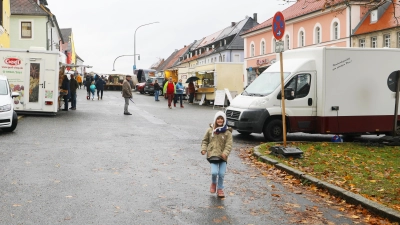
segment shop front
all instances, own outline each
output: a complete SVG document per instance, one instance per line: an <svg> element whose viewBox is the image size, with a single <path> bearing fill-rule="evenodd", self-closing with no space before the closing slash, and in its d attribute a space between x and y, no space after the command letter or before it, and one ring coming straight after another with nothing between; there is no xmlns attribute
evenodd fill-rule
<svg viewBox="0 0 400 225"><path fill-rule="evenodd" d="M276 56L274 55L270 55L272 56L267 56L262 58L247 60L247 66L246 70L247 80L247 85L248 85L254 81L258 76L272 64L276 61Z"/></svg>

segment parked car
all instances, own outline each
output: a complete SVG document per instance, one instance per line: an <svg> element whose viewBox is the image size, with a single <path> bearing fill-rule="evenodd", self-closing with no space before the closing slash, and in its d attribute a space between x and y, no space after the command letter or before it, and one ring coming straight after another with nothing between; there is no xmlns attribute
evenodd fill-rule
<svg viewBox="0 0 400 225"><path fill-rule="evenodd" d="M137 91L141 94L142 94L146 93L144 92L145 82L140 83L136 84L135 89Z"/></svg>
<svg viewBox="0 0 400 225"><path fill-rule="evenodd" d="M6 132L10 132L14 131L17 126L18 120L17 114L14 110L14 103L13 98L19 96L19 93L15 92L12 92L7 77L3 75L0 75L0 129L1 129ZM15 101L20 101L16 99Z"/></svg>
<svg viewBox="0 0 400 225"><path fill-rule="evenodd" d="M163 95L163 88L164 80L166 80L162 77L152 77L148 79L147 80L145 84L144 91L145 93L154 94L154 85L156 78L158 81L159 86L160 84L160 95Z"/></svg>

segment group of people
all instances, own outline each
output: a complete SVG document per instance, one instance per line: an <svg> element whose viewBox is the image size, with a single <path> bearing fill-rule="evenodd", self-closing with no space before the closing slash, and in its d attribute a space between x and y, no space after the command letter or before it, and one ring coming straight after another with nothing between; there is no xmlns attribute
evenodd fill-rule
<svg viewBox="0 0 400 225"><path fill-rule="evenodd" d="M179 100L181 109L182 108L184 108L183 103L183 98L184 86L182 83L182 79L179 79L177 83L175 84L172 79L172 77L169 77L167 82L164 84L163 88L163 92L168 100L168 108L172 110L172 100L175 108L178 101ZM195 89L193 82L191 82L190 81L188 90L189 92L189 104L193 104ZM161 89L160 84L159 86L158 82L156 78L154 85L155 101L159 101L159 92Z"/></svg>
<svg viewBox="0 0 400 225"><path fill-rule="evenodd" d="M64 74L62 77L61 87L60 87L63 91L64 107L61 111L68 111L69 109L76 110L76 91L79 87L80 90L83 83L82 80L82 76L79 74L76 75L72 74L70 75L70 79L68 79L68 76ZM97 90L97 96L98 100L102 100L103 96L104 86L106 83L103 76L95 75L94 77L89 74L85 75L84 86L87 90L87 99L90 100L90 99L94 100L95 90ZM72 107L68 108L68 104L69 100L71 102L71 106Z"/></svg>
<svg viewBox="0 0 400 225"><path fill-rule="evenodd" d="M106 82L103 75L101 77L97 74L96 73L94 77L88 74L87 76L86 74L85 84L86 90L87 88L87 100L91 100L90 99L94 100L95 94L96 89L97 91L97 98L98 100L102 100L103 98L104 88L104 84L105 86Z"/></svg>

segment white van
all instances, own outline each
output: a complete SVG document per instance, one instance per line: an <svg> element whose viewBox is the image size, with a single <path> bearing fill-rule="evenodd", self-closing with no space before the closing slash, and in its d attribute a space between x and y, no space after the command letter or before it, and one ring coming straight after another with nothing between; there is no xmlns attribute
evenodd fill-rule
<svg viewBox="0 0 400 225"><path fill-rule="evenodd" d="M400 69L400 49L385 49L319 47L290 50L283 53L283 62L285 93L285 104L287 132L299 132L323 134L334 134L357 135L368 133L381 134L388 134L393 130L394 122L395 94L389 89L388 84L389 75ZM226 111L227 117L227 124L242 134L263 133L265 138L269 141L279 141L283 139L281 99L280 61L278 61L267 69L248 86L242 94L233 99Z"/></svg>
<svg viewBox="0 0 400 225"><path fill-rule="evenodd" d="M13 98L19 96L19 94L11 91L7 77L3 75L0 75L0 129L6 132L10 132L14 131L17 126L18 120L17 114L14 110L13 103Z"/></svg>

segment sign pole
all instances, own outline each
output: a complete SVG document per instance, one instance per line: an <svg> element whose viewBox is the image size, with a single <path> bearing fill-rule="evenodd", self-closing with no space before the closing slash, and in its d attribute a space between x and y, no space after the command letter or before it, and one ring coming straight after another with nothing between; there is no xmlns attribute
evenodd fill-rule
<svg viewBox="0 0 400 225"><path fill-rule="evenodd" d="M280 65L281 83L281 92L282 110L282 119L283 137L283 142L285 149L286 147L286 119L285 114L286 116L285 109L285 102L284 85L283 67L283 55L281 51L280 54Z"/></svg>
<svg viewBox="0 0 400 225"><path fill-rule="evenodd" d="M400 69L396 74L396 87L395 104L395 112L394 121L393 132L392 136L395 137L396 135L397 126L398 118L398 107L399 99L400 81Z"/></svg>

